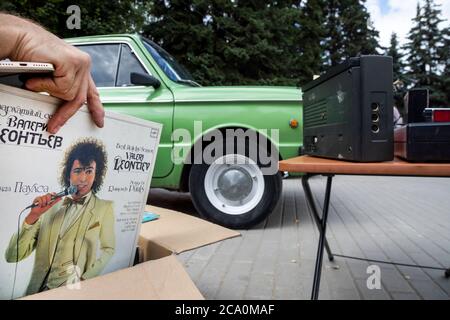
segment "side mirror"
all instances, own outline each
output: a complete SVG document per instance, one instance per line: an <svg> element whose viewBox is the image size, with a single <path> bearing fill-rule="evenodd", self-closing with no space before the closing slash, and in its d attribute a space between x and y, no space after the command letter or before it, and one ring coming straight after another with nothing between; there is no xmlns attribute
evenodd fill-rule
<svg viewBox="0 0 450 320"><path fill-rule="evenodd" d="M161 86L161 82L156 78L153 76L146 74L145 74L133 72L130 75L130 82L135 85L151 86L157 89Z"/></svg>

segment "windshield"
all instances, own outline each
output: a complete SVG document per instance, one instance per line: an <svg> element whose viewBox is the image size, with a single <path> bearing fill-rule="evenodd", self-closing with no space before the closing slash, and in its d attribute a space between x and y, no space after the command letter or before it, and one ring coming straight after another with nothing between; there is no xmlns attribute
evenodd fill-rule
<svg viewBox="0 0 450 320"><path fill-rule="evenodd" d="M144 46L151 55L156 62L163 71L171 80L176 82L189 84L191 82L196 84L194 80L188 71L181 65L168 53L163 49L153 42L145 38L142 38Z"/></svg>

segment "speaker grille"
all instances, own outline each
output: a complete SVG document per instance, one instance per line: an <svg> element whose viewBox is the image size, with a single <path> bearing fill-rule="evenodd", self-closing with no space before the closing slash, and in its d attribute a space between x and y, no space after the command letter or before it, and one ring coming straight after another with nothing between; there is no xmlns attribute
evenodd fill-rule
<svg viewBox="0 0 450 320"><path fill-rule="evenodd" d="M327 106L326 101L322 101L315 104L307 106L304 106L304 127L308 127L327 124Z"/></svg>

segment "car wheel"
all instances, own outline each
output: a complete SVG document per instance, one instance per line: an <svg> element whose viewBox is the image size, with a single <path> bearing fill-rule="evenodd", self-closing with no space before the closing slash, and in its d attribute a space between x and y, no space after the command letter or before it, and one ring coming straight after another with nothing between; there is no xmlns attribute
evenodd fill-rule
<svg viewBox="0 0 450 320"><path fill-rule="evenodd" d="M282 178L280 172L270 175L263 175L260 165L250 158L241 154L227 154L217 158L210 164L194 164L191 169L189 179L189 188L194 205L202 217L224 226L232 228L248 228L260 222L270 214L278 202L281 194L282 186Z"/></svg>

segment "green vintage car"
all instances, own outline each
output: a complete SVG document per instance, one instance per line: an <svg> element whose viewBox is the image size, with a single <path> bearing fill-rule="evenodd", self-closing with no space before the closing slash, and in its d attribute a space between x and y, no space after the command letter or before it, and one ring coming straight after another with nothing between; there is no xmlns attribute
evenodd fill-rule
<svg viewBox="0 0 450 320"><path fill-rule="evenodd" d="M248 228L261 221L271 213L280 198L282 188L281 177L272 163L268 165L253 151L268 154L272 160L285 159L297 156L302 143L302 122L300 118L302 113L301 92L299 88L291 87L243 86L203 87L194 81L188 72L169 54L156 44L138 35L109 35L74 38L66 40L90 55L92 59L92 76L99 90L102 101L106 109L161 123L163 128L151 186L190 192L195 207L203 217L225 226L236 228ZM220 148L208 149L214 141ZM245 138L233 144L230 140L237 141L244 132ZM209 162L203 154L207 151L210 156Z"/></svg>

